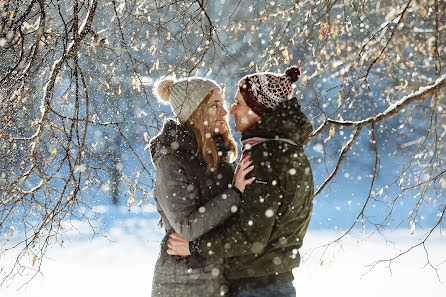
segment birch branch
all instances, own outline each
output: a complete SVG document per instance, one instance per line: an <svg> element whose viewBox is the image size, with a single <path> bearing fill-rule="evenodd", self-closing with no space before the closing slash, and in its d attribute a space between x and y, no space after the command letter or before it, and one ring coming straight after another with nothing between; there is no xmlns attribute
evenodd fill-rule
<svg viewBox="0 0 446 297"><path fill-rule="evenodd" d="M48 120L48 115L50 108L50 99L53 93L56 79L63 64L74 54L76 54L76 47L79 43L86 35L90 29L98 2L97 0L93 0L87 16L79 29L79 33L76 39L70 43L65 54L63 54L61 58L54 63L50 74L50 78L43 88L44 92L44 97L40 109L42 114L40 119L38 128L31 138L31 162L32 164L30 168L22 177L22 187L28 178L35 169L36 169L41 180L38 185L30 190L26 191L18 187L18 190L25 194L31 194L42 188L46 183L46 178L37 162L37 152L41 137Z"/></svg>
<svg viewBox="0 0 446 297"><path fill-rule="evenodd" d="M377 116L370 117L360 121L341 121L330 119L325 120L316 130L311 133L310 138L311 140L317 135L321 133L326 127L332 124L340 126L363 127L370 124L379 122L383 120L391 117L400 112L404 108L415 101L421 101L434 94L446 86L446 74L439 78L430 86L420 87L418 91L415 92L404 97L397 102L391 105L383 112L376 115Z"/></svg>
<svg viewBox="0 0 446 297"><path fill-rule="evenodd" d="M347 153L351 148L355 142L361 131L362 127L358 127L355 132L355 133L352 138L342 149L337 163L335 168L328 178L326 179L320 187L315 193L315 196L319 195L320 193L325 187L336 175Z"/></svg>

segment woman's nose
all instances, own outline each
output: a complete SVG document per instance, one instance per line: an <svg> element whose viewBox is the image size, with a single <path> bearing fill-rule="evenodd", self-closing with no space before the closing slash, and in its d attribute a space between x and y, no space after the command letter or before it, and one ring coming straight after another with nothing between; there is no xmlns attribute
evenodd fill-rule
<svg viewBox="0 0 446 297"><path fill-rule="evenodd" d="M221 111L222 116L226 116L228 113L228 112L224 106L223 108L222 106Z"/></svg>

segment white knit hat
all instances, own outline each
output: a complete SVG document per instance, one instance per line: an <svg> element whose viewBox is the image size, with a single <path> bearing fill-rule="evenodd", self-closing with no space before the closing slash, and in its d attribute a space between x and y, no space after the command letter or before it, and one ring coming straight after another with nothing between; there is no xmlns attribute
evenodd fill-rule
<svg viewBox="0 0 446 297"><path fill-rule="evenodd" d="M220 90L219 86L215 81L208 79L197 77L182 78L177 80L171 77L167 77L155 83L154 86L153 91L156 97L161 101L166 103L170 103L172 109L180 123L184 124L209 93L216 88Z"/></svg>

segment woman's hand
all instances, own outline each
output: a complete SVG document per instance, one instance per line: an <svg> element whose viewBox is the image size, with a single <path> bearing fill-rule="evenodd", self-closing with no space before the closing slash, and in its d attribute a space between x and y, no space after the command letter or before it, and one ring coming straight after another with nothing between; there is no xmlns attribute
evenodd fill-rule
<svg viewBox="0 0 446 297"><path fill-rule="evenodd" d="M190 256L191 254L189 250L189 241L186 240L176 233L171 233L169 238L168 247L167 253L170 255L183 256Z"/></svg>
<svg viewBox="0 0 446 297"><path fill-rule="evenodd" d="M254 166L249 166L252 162L249 155L248 156L242 159L238 165L235 173L234 180L234 186L243 193L246 186L247 185L251 183L255 180L255 177L249 178L251 179L246 179L246 174L253 170Z"/></svg>

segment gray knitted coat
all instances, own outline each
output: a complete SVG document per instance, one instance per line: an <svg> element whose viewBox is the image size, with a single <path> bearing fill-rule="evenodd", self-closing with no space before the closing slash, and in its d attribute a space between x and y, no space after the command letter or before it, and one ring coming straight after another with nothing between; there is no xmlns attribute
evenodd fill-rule
<svg viewBox="0 0 446 297"><path fill-rule="evenodd" d="M198 149L197 141L192 131L185 125L178 124L172 120L165 122L162 132L152 140L150 146L153 163L156 169L154 192L157 210L160 214L166 233L174 231L187 240L194 240L217 226L232 214L231 210L240 205L240 195L230 187L233 178L234 166L224 160L230 150L224 145L222 136L214 137L218 150L223 153L218 169L210 174L206 174L206 165ZM227 284L223 274L223 259L215 258L207 260L197 268L191 268L190 262L191 258L178 258L167 254L163 243L156 263L152 285L152 297L159 296L165 297L184 296L221 296L221 292L227 292Z"/></svg>

